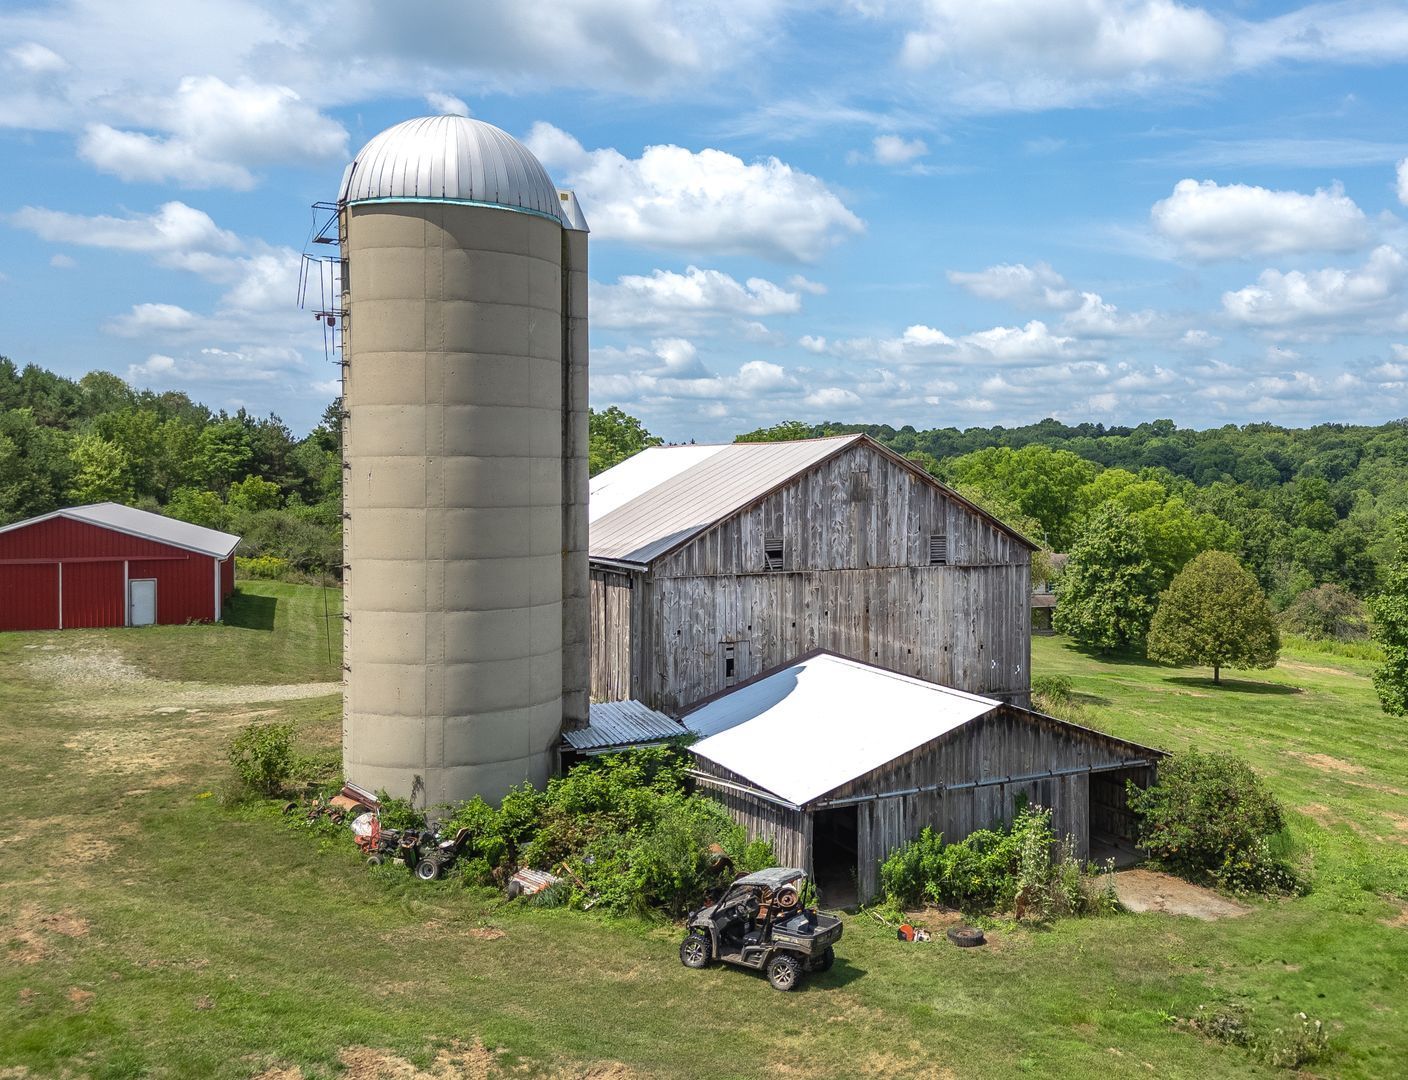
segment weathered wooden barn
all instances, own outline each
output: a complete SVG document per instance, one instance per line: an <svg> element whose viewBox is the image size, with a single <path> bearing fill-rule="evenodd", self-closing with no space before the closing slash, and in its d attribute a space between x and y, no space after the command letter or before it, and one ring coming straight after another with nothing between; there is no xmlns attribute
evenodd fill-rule
<svg viewBox="0 0 1408 1080"><path fill-rule="evenodd" d="M794 442L650 448L592 479L590 509L592 696L597 702L634 699L675 716L700 700L810 651L824 649L958 689L1025 704L1030 693L1030 542L879 442L860 434Z"/></svg>
<svg viewBox="0 0 1408 1080"><path fill-rule="evenodd" d="M868 900L878 892L878 866L888 854L929 826L953 842L978 829L1008 824L1021 803L1051 808L1055 833L1072 837L1079 858L1115 856L1131 849L1134 823L1126 805L1126 782L1152 784L1161 752L987 697L954 690L832 654L820 652L721 693L683 716L684 726L702 738L692 746L698 787L723 803L751 836L770 839L780 863L807 868L829 904Z"/></svg>

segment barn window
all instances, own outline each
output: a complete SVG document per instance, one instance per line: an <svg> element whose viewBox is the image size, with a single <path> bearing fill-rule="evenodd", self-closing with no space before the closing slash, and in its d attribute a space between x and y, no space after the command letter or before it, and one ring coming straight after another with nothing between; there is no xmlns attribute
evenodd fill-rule
<svg viewBox="0 0 1408 1080"><path fill-rule="evenodd" d="M766 570L781 570L783 566L783 541L781 535L765 535L763 541L765 565Z"/></svg>
<svg viewBox="0 0 1408 1080"><path fill-rule="evenodd" d="M735 642L721 642L721 658L724 686L731 686L735 684L737 676L736 647Z"/></svg>
<svg viewBox="0 0 1408 1080"><path fill-rule="evenodd" d="M929 565L946 565L948 561L947 538L945 534L935 533L929 535L928 552L928 559Z"/></svg>

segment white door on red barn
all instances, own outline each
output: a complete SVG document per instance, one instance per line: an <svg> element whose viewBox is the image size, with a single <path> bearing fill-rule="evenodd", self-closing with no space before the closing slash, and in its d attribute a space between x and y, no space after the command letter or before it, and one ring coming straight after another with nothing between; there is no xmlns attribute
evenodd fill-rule
<svg viewBox="0 0 1408 1080"><path fill-rule="evenodd" d="M156 579L132 579L129 583L129 623L133 626L153 625L156 621Z"/></svg>

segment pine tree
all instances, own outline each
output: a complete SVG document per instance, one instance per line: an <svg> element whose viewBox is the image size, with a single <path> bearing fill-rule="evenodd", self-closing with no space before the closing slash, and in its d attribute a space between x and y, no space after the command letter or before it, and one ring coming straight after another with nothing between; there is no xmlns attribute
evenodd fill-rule
<svg viewBox="0 0 1408 1080"><path fill-rule="evenodd" d="M1227 552L1208 551L1191 560L1162 595L1148 635L1148 657L1171 664L1212 666L1214 683L1219 682L1221 667L1268 668L1275 666L1280 650L1279 636L1270 607L1255 577Z"/></svg>

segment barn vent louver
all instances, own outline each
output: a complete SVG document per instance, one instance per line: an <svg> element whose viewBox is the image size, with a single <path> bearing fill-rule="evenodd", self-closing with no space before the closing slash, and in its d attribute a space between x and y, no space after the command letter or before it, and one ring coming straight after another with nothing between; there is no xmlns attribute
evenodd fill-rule
<svg viewBox="0 0 1408 1080"><path fill-rule="evenodd" d="M783 566L783 541L780 535L766 535L763 540L765 568L769 570L781 570Z"/></svg>
<svg viewBox="0 0 1408 1080"><path fill-rule="evenodd" d="M929 536L928 560L930 565L946 565L948 561L947 538L945 534L936 533Z"/></svg>

